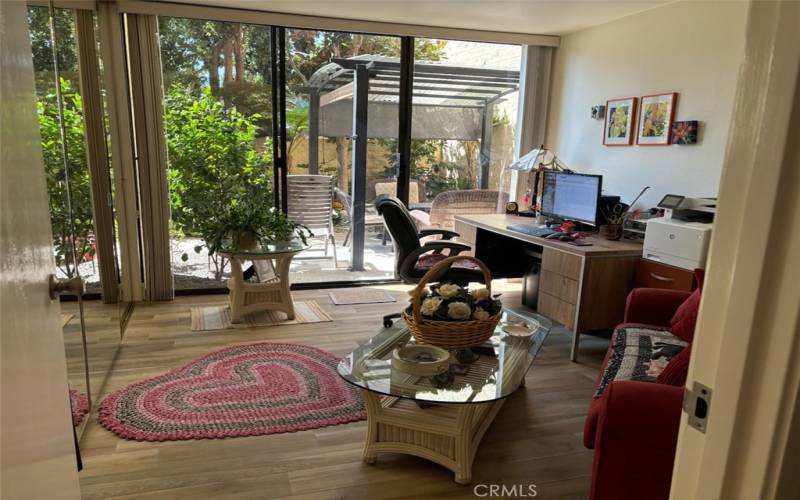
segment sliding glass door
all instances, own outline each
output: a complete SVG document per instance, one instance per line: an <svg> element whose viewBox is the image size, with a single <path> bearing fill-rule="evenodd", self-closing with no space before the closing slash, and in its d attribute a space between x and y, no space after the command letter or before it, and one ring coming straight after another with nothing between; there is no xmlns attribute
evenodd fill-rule
<svg viewBox="0 0 800 500"><path fill-rule="evenodd" d="M216 20L160 16L158 22L164 98L164 124L168 161L167 179L170 209L171 269L176 290L224 289L231 268L226 260L209 249L209 241L231 207L246 203L281 209L312 231L311 248L294 260L291 280L296 284L392 279L395 275L394 245L373 205L379 195L397 196L407 203L420 227L452 228L452 214L443 218L435 200L452 191L494 191L494 207L500 207L509 186L501 171L512 159L519 84L520 46L277 27ZM438 204L451 210L444 197ZM488 198L484 192L470 198Z"/></svg>
<svg viewBox="0 0 800 500"><path fill-rule="evenodd" d="M176 290L224 287L230 271L229 262L218 254L209 255L207 242L216 225L232 206L246 202L261 205L268 211L275 204L275 183L273 177L273 77L271 65L271 28L267 26L171 17L160 17L159 29L165 98L164 117L169 162L168 175L171 215L170 225L173 272Z"/></svg>
<svg viewBox="0 0 800 500"><path fill-rule="evenodd" d="M390 239L385 235L382 220L372 205L378 193L396 195L398 118L398 80L385 81L379 77L375 63L381 61L398 66L400 55L400 37L351 33L290 29L286 31L287 100L287 160L289 179L289 215L313 225L313 247L294 260L292 268L294 283L332 282L392 278L394 274L394 254ZM326 191L325 197L334 199L332 206L314 201L319 198L311 191Z"/></svg>
<svg viewBox="0 0 800 500"><path fill-rule="evenodd" d="M513 156L519 92L521 46L448 40L416 39L413 90L413 113L411 137L411 187L409 201L413 204L415 195L433 205L429 221L431 225L453 230L454 211L486 211L498 205L497 192L501 192L499 200L501 208L509 190L510 176L501 176L502 169L513 161Z"/></svg>

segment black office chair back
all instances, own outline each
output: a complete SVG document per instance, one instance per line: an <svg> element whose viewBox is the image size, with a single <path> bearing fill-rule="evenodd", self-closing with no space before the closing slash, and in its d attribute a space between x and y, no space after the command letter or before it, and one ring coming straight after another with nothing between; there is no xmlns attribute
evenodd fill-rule
<svg viewBox="0 0 800 500"><path fill-rule="evenodd" d="M418 230L412 218L404 204L396 197L385 195L381 195L376 199L374 204L379 215L383 216L385 225L392 237L395 249L396 256L396 264L398 265L412 252L421 246L418 234Z"/></svg>

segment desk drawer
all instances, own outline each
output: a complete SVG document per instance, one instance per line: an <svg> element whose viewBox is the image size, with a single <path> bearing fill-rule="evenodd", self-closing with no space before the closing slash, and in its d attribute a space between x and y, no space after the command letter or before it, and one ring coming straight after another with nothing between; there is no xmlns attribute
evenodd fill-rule
<svg viewBox="0 0 800 500"><path fill-rule="evenodd" d="M574 304L578 304L578 281L543 269L540 275L540 290L561 300Z"/></svg>
<svg viewBox="0 0 800 500"><path fill-rule="evenodd" d="M581 278L580 274L581 270L581 257L579 256L548 248L543 248L542 269L552 272L559 275L579 281Z"/></svg>
<svg viewBox="0 0 800 500"><path fill-rule="evenodd" d="M636 265L635 282L635 287L655 288L688 291L693 290L694 286L693 272L672 266L644 259L639 259Z"/></svg>
<svg viewBox="0 0 800 500"><path fill-rule="evenodd" d="M543 315L565 325L568 329L574 329L574 325L576 306L547 293L540 289L538 297L538 313Z"/></svg>

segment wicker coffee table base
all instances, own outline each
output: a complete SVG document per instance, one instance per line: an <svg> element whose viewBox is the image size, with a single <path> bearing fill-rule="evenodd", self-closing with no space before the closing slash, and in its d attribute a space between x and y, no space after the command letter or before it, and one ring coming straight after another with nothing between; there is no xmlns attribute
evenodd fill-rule
<svg viewBox="0 0 800 500"><path fill-rule="evenodd" d="M468 485L472 479L472 464L481 439L503 404L504 400L483 403L443 404L422 409L413 401L391 397L384 397L366 390L362 390L368 413L368 428L363 458L366 463L374 464L379 453L400 453L418 456L437 463L455 472L455 482Z"/></svg>

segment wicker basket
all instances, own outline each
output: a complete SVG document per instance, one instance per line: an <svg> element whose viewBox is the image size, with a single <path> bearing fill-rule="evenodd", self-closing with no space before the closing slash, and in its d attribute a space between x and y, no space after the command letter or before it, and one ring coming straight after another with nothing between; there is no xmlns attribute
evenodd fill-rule
<svg viewBox="0 0 800 500"><path fill-rule="evenodd" d="M453 256L445 259L433 266L418 283L417 287L409 292L411 296L411 314L407 311L403 311L402 317L418 343L434 345L446 349L453 350L466 348L480 345L492 336L501 317L502 311L484 320L454 321L441 321L424 319L421 313L421 304L426 286L434 277L441 275L456 262L464 260L472 262L479 266L483 274L485 284L491 295L491 274L485 264L479 260L468 256Z"/></svg>

